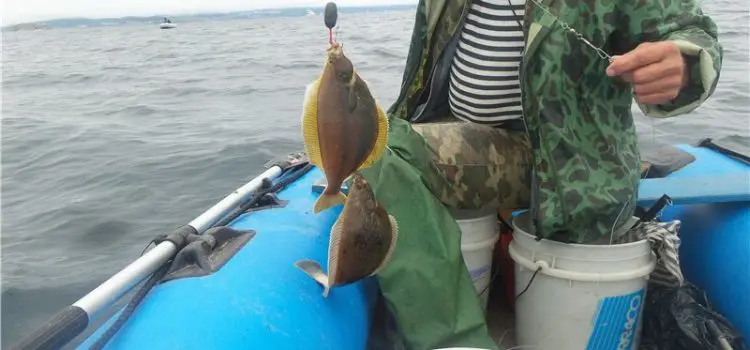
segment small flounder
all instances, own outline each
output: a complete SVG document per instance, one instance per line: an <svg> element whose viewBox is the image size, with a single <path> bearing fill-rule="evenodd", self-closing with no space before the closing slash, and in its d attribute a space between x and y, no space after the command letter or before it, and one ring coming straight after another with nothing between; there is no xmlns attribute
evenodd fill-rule
<svg viewBox="0 0 750 350"><path fill-rule="evenodd" d="M375 200L373 190L359 172L354 172L353 181L348 198L340 215L331 229L328 256L328 276L324 273L320 264L312 260L306 259L297 261L295 265L324 287L323 296L327 298L330 288L349 284L377 274L387 265L395 248L398 236L398 229L396 219L387 213L383 207Z"/></svg>
<svg viewBox="0 0 750 350"><path fill-rule="evenodd" d="M388 119L382 107L375 101L365 81L358 76L351 62L344 54L339 44L334 44L328 49L326 65L320 77L307 86L303 108L302 127L305 150L311 162L325 174L327 186L312 208L315 213L345 202L347 197L341 192L341 185L353 172L370 166L380 159L387 144L388 130Z"/></svg>

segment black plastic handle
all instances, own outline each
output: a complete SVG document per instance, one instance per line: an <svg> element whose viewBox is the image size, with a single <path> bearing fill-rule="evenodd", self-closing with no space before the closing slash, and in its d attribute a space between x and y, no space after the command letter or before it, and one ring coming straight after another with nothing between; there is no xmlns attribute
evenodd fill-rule
<svg viewBox="0 0 750 350"><path fill-rule="evenodd" d="M333 2L328 2L325 7L324 12L324 21L326 26L330 29L334 28L336 24L337 20L337 7L335 3Z"/></svg>
<svg viewBox="0 0 750 350"><path fill-rule="evenodd" d="M89 320L87 313L82 309L76 306L71 305L57 313L45 323L42 327L27 335L17 343L9 348L13 350L50 349L60 349L87 328Z"/></svg>

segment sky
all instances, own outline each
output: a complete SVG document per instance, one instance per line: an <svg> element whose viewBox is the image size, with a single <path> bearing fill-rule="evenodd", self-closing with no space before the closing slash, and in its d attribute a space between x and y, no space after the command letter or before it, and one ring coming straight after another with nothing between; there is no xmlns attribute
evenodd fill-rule
<svg viewBox="0 0 750 350"><path fill-rule="evenodd" d="M301 6L322 9L327 2L326 0L276 0L272 1L264 0L2 0L0 11L3 26L26 22L72 17L88 17L92 18L134 16L147 16L157 14L177 15L210 12L226 12L269 8L292 7ZM418 0L336 0L337 5L342 6L403 4L416 4Z"/></svg>

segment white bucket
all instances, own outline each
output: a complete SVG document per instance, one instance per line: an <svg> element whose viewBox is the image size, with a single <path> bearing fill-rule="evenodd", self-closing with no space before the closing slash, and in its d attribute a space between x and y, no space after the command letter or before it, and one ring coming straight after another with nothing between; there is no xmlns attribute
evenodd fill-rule
<svg viewBox="0 0 750 350"><path fill-rule="evenodd" d="M517 294L524 290L537 269L541 268L525 293L516 299L516 343L542 350L576 350L585 349L608 350L624 350L637 349L640 339L642 307L645 297L648 275L654 270L656 259L647 240L618 245L591 245L569 244L543 239L536 242L536 237L530 234L530 216L527 210L513 219L514 234L508 251L515 264L515 289Z"/></svg>
<svg viewBox="0 0 750 350"><path fill-rule="evenodd" d="M461 240L461 249L464 261L471 278L476 291L480 298L484 310L487 306L491 279L491 272L494 246L499 238L499 228L497 224L496 212L492 210L492 213L476 217L470 217L463 219L457 219L456 221L462 233ZM454 215L454 217L465 217L470 215L463 214L461 215Z"/></svg>

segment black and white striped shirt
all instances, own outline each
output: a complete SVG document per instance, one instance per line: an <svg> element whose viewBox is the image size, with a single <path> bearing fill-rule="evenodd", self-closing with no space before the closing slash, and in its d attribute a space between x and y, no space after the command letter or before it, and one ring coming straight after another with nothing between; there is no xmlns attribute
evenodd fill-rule
<svg viewBox="0 0 750 350"><path fill-rule="evenodd" d="M461 34L456 54L453 60L450 73L449 103L452 111L455 116L466 121L490 125L497 125L504 121L522 118L521 96L518 71L524 42L521 26L523 20L525 0L476 0L472 4Z"/></svg>

